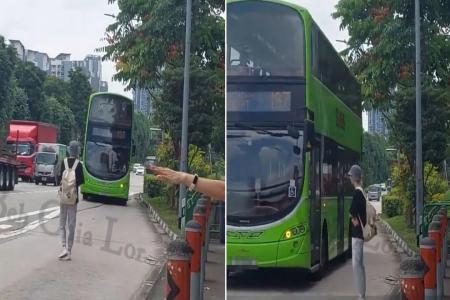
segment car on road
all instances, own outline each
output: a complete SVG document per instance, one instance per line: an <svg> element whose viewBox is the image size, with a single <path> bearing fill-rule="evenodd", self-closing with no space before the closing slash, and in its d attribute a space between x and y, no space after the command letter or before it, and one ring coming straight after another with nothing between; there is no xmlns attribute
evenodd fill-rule
<svg viewBox="0 0 450 300"><path fill-rule="evenodd" d="M368 189L368 200L371 201L380 201L382 193L382 188L378 185L370 185Z"/></svg>
<svg viewBox="0 0 450 300"><path fill-rule="evenodd" d="M142 166L140 166L136 168L135 174L138 175L144 175L145 173L145 168Z"/></svg>
<svg viewBox="0 0 450 300"><path fill-rule="evenodd" d="M137 163L136 162L133 166L133 172L136 173L137 169L137 168L141 166L141 164Z"/></svg>

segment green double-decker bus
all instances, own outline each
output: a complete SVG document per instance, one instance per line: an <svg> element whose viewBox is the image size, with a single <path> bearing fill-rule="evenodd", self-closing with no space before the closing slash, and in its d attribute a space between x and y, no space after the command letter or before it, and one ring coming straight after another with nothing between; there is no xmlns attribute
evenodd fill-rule
<svg viewBox="0 0 450 300"><path fill-rule="evenodd" d="M84 200L91 196L100 196L114 199L121 204L126 204L128 199L130 175L129 173L132 144L132 128L133 106L132 100L116 94L108 93L97 93L90 96L83 155L83 165L85 180L85 184L82 185L81 190Z"/></svg>
<svg viewBox="0 0 450 300"><path fill-rule="evenodd" d="M276 1L229 1L227 7L227 259L228 270L252 268L297 268L321 275L330 260L351 251L351 240L349 236L349 209L353 191L349 181L345 176L351 165L360 161L362 145L362 132L360 87L344 62L304 8L286 2Z"/></svg>

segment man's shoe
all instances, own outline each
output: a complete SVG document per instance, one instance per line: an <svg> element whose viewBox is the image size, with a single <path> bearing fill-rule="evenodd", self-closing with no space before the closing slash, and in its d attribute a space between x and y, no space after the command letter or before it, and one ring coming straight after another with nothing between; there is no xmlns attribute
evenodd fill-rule
<svg viewBox="0 0 450 300"><path fill-rule="evenodd" d="M69 253L65 247L64 246L62 253L57 257L60 259L62 259L68 256L69 254Z"/></svg>
<svg viewBox="0 0 450 300"><path fill-rule="evenodd" d="M71 253L72 252L68 251L66 256L62 258L62 260L69 261L71 260Z"/></svg>

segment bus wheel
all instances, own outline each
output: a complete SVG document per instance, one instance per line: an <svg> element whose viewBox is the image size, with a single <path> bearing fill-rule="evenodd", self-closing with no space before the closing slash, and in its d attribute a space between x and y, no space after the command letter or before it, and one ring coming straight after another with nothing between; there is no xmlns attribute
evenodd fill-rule
<svg viewBox="0 0 450 300"><path fill-rule="evenodd" d="M87 194L83 193L82 194L82 199L86 201L87 199L88 201L88 197L89 198Z"/></svg>
<svg viewBox="0 0 450 300"><path fill-rule="evenodd" d="M5 175L4 166L0 165L0 191L3 191L4 189Z"/></svg>

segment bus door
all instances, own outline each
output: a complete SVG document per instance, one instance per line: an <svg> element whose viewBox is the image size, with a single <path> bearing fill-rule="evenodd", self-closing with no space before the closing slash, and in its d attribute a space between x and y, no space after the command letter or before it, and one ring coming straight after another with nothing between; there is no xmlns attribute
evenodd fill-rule
<svg viewBox="0 0 450 300"><path fill-rule="evenodd" d="M344 229L345 209L344 188L345 184L344 180L346 180L344 175L346 171L344 166L345 156L344 148L338 146L337 149L337 204L338 202L337 209L337 251L338 255L344 252Z"/></svg>
<svg viewBox="0 0 450 300"><path fill-rule="evenodd" d="M311 267L320 264L321 224L321 205L320 190L321 182L320 184L321 176L321 145L320 140L316 140L316 142L312 149L311 153L310 166L310 179L310 192L311 196L310 207L310 221L311 243Z"/></svg>

